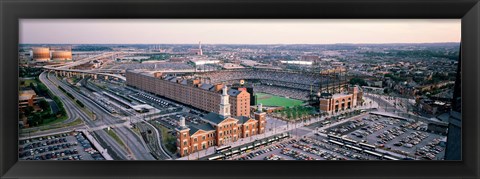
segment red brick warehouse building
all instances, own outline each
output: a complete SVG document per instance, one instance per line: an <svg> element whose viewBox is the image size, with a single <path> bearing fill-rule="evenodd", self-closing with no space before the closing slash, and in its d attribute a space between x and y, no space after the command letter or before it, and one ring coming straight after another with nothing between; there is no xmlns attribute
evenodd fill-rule
<svg viewBox="0 0 480 179"><path fill-rule="evenodd" d="M183 117L179 123L179 127L176 129L177 133L177 151L181 156L185 156L191 153L206 149L212 146L220 146L229 144L229 143L234 142L242 138L247 138L259 134L265 133L266 121L266 113L261 111L261 106L257 109L260 109L254 114L254 118L250 118L245 116L240 116L232 117L229 112L230 112L229 96L227 93L227 87L224 86L220 104L219 105L220 110L217 114L212 112L203 117L203 120L207 122L207 123L200 125L191 124L187 126Z"/></svg>
<svg viewBox="0 0 480 179"><path fill-rule="evenodd" d="M218 105L221 99L221 90L224 85L219 83L214 85L206 83L202 83L201 80L188 76L172 76L164 75L160 72L153 73L145 72L126 71L126 84L133 87L152 93L156 94L181 103L189 105L207 112L218 112L220 109ZM230 114L233 116L250 116L250 95L246 90L240 89L239 90L233 89L228 89L229 100L229 104L231 104L231 110Z"/></svg>

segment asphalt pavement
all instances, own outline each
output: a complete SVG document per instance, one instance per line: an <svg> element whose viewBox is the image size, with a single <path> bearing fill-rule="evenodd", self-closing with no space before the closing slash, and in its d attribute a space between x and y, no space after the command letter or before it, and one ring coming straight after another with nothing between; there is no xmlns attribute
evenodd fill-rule
<svg viewBox="0 0 480 179"><path fill-rule="evenodd" d="M117 134L125 143L128 147L133 153L133 156L130 157L124 149L105 132L100 129L97 133L101 138L105 140L112 149L124 159L134 158L138 160L154 160L153 156L144 148L142 143L138 141L138 137L132 132L128 129L124 127L119 127ZM69 92L77 99L81 100L87 108L92 110L98 118L94 121L89 117L74 104L72 104L72 108L78 111L82 115L84 120L87 124L88 128L97 127L101 125L112 125L123 122L119 119L106 113L102 110L90 99L79 93L68 85L58 79L54 75L50 75L50 79L55 81L56 83Z"/></svg>

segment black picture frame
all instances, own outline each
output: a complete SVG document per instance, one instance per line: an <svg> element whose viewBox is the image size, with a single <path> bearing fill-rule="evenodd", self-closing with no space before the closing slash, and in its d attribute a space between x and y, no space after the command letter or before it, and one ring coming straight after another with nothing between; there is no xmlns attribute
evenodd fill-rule
<svg viewBox="0 0 480 179"><path fill-rule="evenodd" d="M8 178L147 178L293 178L480 178L479 166L479 114L480 33L480 4L478 0L316 0L241 0L237 1L217 0L203 0L199 1L187 0L138 1L132 0L99 0L40 0L36 1L26 0L1 0L0 5L1 19L0 104L0 177ZM39 161L18 161L17 141L18 129L17 125L18 95L18 36L19 22L21 18L147 18L213 18L218 19L241 18L251 19L255 18L282 19L324 18L355 19L374 18L387 19L391 18L398 19L410 18L419 19L461 18L462 34L462 115L463 161L353 161L341 162L333 161L311 162L286 161L278 162L256 161L217 161L213 162L199 161L81 161L71 162Z"/></svg>

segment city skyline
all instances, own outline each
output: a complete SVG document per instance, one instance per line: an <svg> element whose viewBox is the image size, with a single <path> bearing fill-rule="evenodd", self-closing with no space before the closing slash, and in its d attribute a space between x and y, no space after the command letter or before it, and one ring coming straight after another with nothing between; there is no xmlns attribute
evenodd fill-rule
<svg viewBox="0 0 480 179"><path fill-rule="evenodd" d="M18 132L18 160L347 160L461 160L461 69L460 20L88 20L20 20L21 32L18 56Z"/></svg>
<svg viewBox="0 0 480 179"><path fill-rule="evenodd" d="M323 19L268 20L264 19L246 20L242 19L228 20L208 19L202 20L182 19L132 20L82 19L78 20L40 19L20 19L20 44L194 44L200 40L204 44L345 44L377 44L400 43L429 43L460 42L461 30L459 19L441 19L437 20L425 19L408 20L404 19L392 20L355 20ZM353 31L359 33L351 33Z"/></svg>

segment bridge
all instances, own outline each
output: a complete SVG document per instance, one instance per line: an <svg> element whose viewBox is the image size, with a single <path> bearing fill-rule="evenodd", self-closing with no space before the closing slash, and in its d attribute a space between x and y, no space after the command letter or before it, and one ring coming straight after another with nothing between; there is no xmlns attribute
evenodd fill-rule
<svg viewBox="0 0 480 179"><path fill-rule="evenodd" d="M85 78L85 75L89 75L93 77L95 79L97 79L99 75L105 77L105 79L109 79L107 78L112 77L115 79L119 79L125 81L127 81L125 77L121 75L115 73L124 73L124 70L116 69L94 69L90 70L70 69L73 67L88 63L91 61L99 59L111 57L120 53L122 52L107 52L101 54L90 57L85 58L77 61L61 65L48 65L43 67L43 68L53 72L57 75L65 76L69 77L76 76L82 76L82 78Z"/></svg>

